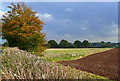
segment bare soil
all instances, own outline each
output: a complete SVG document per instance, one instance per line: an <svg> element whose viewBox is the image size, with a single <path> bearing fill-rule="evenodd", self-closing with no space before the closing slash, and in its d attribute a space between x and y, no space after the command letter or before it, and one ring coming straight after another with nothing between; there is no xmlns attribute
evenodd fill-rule
<svg viewBox="0 0 120 81"><path fill-rule="evenodd" d="M119 74L120 76L120 71L118 74L118 50L120 50L120 48L116 48L102 52L86 56L86 57L80 59L67 61L61 61L57 62L60 63L66 66L68 65L77 69L89 72L95 74L102 76L103 76L112 80L118 80L119 75L118 77Z"/></svg>

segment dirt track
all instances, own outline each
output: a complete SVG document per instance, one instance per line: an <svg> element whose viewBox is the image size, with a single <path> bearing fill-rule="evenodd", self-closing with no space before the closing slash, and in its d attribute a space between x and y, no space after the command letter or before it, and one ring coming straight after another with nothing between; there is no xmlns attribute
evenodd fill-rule
<svg viewBox="0 0 120 81"><path fill-rule="evenodd" d="M110 79L118 80L118 49L120 50L120 48L119 48L117 48L113 49L106 51L90 55L80 59L68 61L63 61L57 62L62 64L64 65L68 65L77 69L78 69L89 72L95 74L106 77Z"/></svg>

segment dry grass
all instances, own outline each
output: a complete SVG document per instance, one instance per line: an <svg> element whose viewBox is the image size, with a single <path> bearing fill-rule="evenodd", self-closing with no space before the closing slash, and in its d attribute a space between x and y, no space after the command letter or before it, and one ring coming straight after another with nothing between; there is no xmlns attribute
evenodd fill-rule
<svg viewBox="0 0 120 81"><path fill-rule="evenodd" d="M111 48L49 48L45 50L48 51L58 51L71 50L75 50L73 51L78 50L91 49L113 49Z"/></svg>
<svg viewBox="0 0 120 81"><path fill-rule="evenodd" d="M48 48L50 49L46 49L46 51L58 51L63 50L61 51L66 50L79 50L81 48ZM84 49L83 47L82 49ZM85 49L86 49L86 48L85 47Z"/></svg>
<svg viewBox="0 0 120 81"><path fill-rule="evenodd" d="M100 76L94 75L93 74L78 70L77 70L74 68L72 68L68 66L67 67L56 63L48 62L37 56L31 54L25 51L21 50L20 50L17 48L6 48L3 50L2 59L2 70L0 70L0 71L2 75L1 79L105 79L105 78Z"/></svg>

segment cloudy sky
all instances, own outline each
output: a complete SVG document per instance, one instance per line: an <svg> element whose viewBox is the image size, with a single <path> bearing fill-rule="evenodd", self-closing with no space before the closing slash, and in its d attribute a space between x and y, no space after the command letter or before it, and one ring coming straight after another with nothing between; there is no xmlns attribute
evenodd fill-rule
<svg viewBox="0 0 120 81"><path fill-rule="evenodd" d="M118 3L116 2L26 2L26 4L30 7L32 7L33 11L36 11L39 12L35 15L39 16L40 19L43 18L46 24L43 29L43 33L44 31L46 34L46 39L49 40L55 40L58 42L63 39L65 39L71 42L72 42L75 40L80 40L82 41L86 39L92 42L105 41L117 42L118 40ZM1 8L0 13L3 12L3 13L9 10L8 9L6 6L7 6L11 3L5 2L3 3L2 4L2 10Z"/></svg>

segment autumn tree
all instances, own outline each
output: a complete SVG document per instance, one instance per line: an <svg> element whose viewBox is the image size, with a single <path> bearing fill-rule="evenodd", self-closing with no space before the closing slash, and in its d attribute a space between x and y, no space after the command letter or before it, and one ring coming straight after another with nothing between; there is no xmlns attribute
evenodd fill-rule
<svg viewBox="0 0 120 81"><path fill-rule="evenodd" d="M0 38L2 35L2 23L0 18Z"/></svg>
<svg viewBox="0 0 120 81"><path fill-rule="evenodd" d="M2 23L3 21L2 28L2 32L4 39L6 39L8 42L10 47L16 47L16 46L20 48L21 49L29 51L34 51L41 52L45 49L43 45L44 45L46 41L45 42L44 36L45 38L45 34L41 32L42 29L45 23L41 20L36 15L37 12L32 11L32 9L28 7L23 3L17 3L16 5L13 3L11 3L11 5L7 7L11 9L12 10L8 11L5 15L3 15Z"/></svg>

